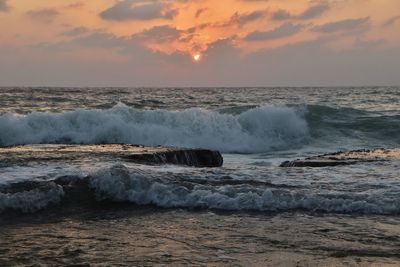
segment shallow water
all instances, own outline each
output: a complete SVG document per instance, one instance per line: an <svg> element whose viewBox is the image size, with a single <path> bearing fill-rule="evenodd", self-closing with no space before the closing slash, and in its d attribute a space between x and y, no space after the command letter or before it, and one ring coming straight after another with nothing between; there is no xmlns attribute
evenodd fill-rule
<svg viewBox="0 0 400 267"><path fill-rule="evenodd" d="M385 216L366 216L328 215L301 213L282 213L276 214L254 213L217 213L210 211L170 210L161 210L150 207L103 207L93 207L88 211L83 210L60 214L54 211L49 216L46 212L36 216L28 215L11 224L1 223L0 262L1 266L22 265L31 265L45 263L52 265L83 264L91 264L95 266L126 265L152 266L157 265L188 266L361 266L397 266L400 259L400 228L398 219Z"/></svg>

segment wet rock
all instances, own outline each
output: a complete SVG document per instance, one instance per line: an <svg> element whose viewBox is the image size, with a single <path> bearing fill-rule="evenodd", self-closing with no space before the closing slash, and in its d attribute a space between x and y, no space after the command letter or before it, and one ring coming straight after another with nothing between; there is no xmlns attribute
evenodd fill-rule
<svg viewBox="0 0 400 267"><path fill-rule="evenodd" d="M281 163L280 167L325 167L345 165L351 165L359 163L368 162L384 161L391 160L400 159L400 149L386 149L380 148L378 149L365 149L349 151L343 151L310 157L303 159L299 159L292 161L286 161Z"/></svg>
<svg viewBox="0 0 400 267"><path fill-rule="evenodd" d="M216 151L196 149L191 149L187 150L176 150L161 152L154 153L134 154L126 156L125 158L139 163L170 164L174 164L191 166L198 167L220 167L223 163L223 159L220 153Z"/></svg>
<svg viewBox="0 0 400 267"><path fill-rule="evenodd" d="M128 145L118 144L96 145L68 145L47 144L43 145L31 145L7 147L0 147L0 165L10 166L15 165L24 165L30 162L62 161L67 162L80 161L113 160L118 159L122 161L136 162L142 164L173 164L197 167L220 167L223 163L222 155L217 151L201 149L193 149L157 146Z"/></svg>

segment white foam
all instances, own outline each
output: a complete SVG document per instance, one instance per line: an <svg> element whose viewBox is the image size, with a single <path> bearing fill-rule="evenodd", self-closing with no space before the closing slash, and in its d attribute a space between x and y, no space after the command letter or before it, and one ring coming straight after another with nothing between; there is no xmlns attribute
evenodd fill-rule
<svg viewBox="0 0 400 267"><path fill-rule="evenodd" d="M49 204L53 203L57 203L61 200L64 195L64 192L61 186L53 184L49 184L49 188L43 189L37 189L15 193L0 193L0 212L9 209L19 210L23 212L34 212L46 208Z"/></svg>
<svg viewBox="0 0 400 267"><path fill-rule="evenodd" d="M232 115L198 109L190 109L182 111L153 110L153 111L130 108L121 103L108 110L82 110L60 113L40 113L36 112L21 116L7 113L0 116L0 145L34 144L41 143L132 143L148 145L164 145L215 149L224 152L262 152L274 149L285 149L303 144L308 137L308 129L306 121L302 118L294 108L270 106L263 106L249 110L238 115Z"/></svg>
<svg viewBox="0 0 400 267"><path fill-rule="evenodd" d="M332 193L320 194L308 191L254 187L247 185L238 186L226 185L217 186L203 185L195 185L191 188L177 183L163 182L163 178L150 173L145 173L141 170L129 170L123 165L117 165L99 171L93 175L90 181L90 185L97 193L100 199L110 199L114 201L129 201L140 205L153 204L161 207L172 208L176 207L197 208L209 208L227 210L285 211L300 209L311 211L375 214L400 214L400 201L389 196L372 194L359 194L351 191L345 194Z"/></svg>

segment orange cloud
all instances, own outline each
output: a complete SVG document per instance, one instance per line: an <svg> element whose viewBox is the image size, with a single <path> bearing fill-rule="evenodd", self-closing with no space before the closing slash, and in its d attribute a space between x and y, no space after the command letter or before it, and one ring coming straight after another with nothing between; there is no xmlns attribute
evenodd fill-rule
<svg viewBox="0 0 400 267"><path fill-rule="evenodd" d="M400 1L396 0L348 0L344 1L308 0L285 1L279 0L192 0L99 0L87 1L71 0L65 1L43 0L28 1L24 0L0 0L0 11L0 51L7 51L11 48L23 51L26 57L41 58L46 61L71 60L84 63L82 59L115 62L131 62L131 69L144 63L138 61L146 61L146 68L152 69L152 64L180 70L181 73L209 66L216 67L221 62L246 66L251 69L251 63L266 68L263 63L281 56L283 62L290 63L291 59L281 55L285 51L294 56L294 47L305 53L319 50L322 58L326 55L330 58L338 51L355 51L365 49L389 49L400 46L399 27L399 19ZM192 56L199 52L202 56L201 61L193 67ZM12 57L8 56L9 63L12 64ZM3 52L8 55L13 53Z"/></svg>

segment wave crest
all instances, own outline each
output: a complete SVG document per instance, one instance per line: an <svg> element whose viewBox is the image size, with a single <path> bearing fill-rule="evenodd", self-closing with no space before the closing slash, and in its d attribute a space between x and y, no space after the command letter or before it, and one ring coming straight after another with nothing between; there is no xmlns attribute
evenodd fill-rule
<svg viewBox="0 0 400 267"><path fill-rule="evenodd" d="M91 144L96 143L132 143L148 145L163 145L215 149L224 152L239 152L243 153L262 152L277 149L284 149L300 145L308 138L308 128L307 123L294 108L271 106L263 106L251 109L237 115L226 114L198 109L191 109L180 111L152 110L140 110L128 107L123 104L119 104L108 110L79 110L61 113L42 113L36 112L21 116L7 113L0 116L0 145L6 146L22 144L55 143Z"/></svg>
<svg viewBox="0 0 400 267"><path fill-rule="evenodd" d="M62 186L53 183L49 183L44 187L26 191L11 193L4 193L0 192L0 213L5 210L11 209L18 210L25 212L34 212L45 208L49 205L59 203L64 195L64 192Z"/></svg>
<svg viewBox="0 0 400 267"><path fill-rule="evenodd" d="M399 215L400 211L399 195L397 191L383 190L357 192L351 191L344 191L314 190L310 188L294 187L265 183L259 180L236 180L228 179L224 176L197 178L179 174L174 174L136 168L128 168L124 165L119 164L97 170L85 177L73 176L64 176L48 182L25 182L13 184L4 187L0 193L0 212L10 210L16 210L24 212L33 212L58 203L60 209L71 207L81 207L92 208L94 203L103 203L103 201L122 202L129 202L138 205L153 205L163 208L215 209L237 211L282 212L299 210L330 213Z"/></svg>
<svg viewBox="0 0 400 267"><path fill-rule="evenodd" d="M248 184L227 185L214 186L199 184L183 184L164 181L162 177L136 169L129 169L122 165L116 165L112 167L100 170L91 177L89 183L100 199L108 199L118 202L131 202L141 205L146 205L150 204L165 208L175 208L179 207L190 208L206 208L237 211L242 210L265 211L280 211L301 210L325 212L374 214L400 214L400 202L394 197L377 194L346 192L348 193L338 193L332 192L320 193L304 190L264 187L254 187Z"/></svg>

